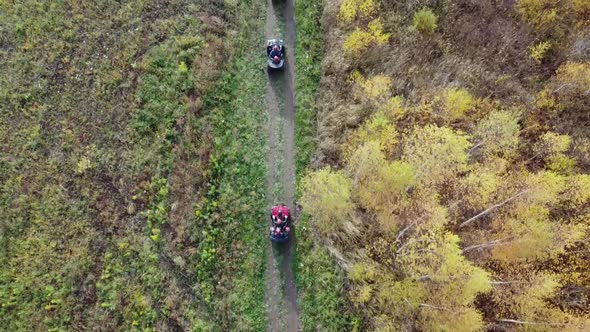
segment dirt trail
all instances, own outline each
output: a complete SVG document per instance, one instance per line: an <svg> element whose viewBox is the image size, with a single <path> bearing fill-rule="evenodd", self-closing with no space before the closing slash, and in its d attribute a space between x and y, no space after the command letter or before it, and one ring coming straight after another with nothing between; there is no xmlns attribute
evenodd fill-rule
<svg viewBox="0 0 590 332"><path fill-rule="evenodd" d="M266 38L280 38L284 40L286 47L286 66L283 72L269 72L269 80L267 86L267 100L269 149L267 155L268 165L267 186L268 208L280 201L294 210L295 166L295 143L294 139L295 111L294 97L295 67L294 47L295 43L295 32L293 0L287 0L283 2L268 0L267 9ZM269 242L266 277L267 331L299 331L296 284L292 266L296 248L296 240L293 232L289 242L281 247L275 247ZM297 216L293 215L294 222Z"/></svg>

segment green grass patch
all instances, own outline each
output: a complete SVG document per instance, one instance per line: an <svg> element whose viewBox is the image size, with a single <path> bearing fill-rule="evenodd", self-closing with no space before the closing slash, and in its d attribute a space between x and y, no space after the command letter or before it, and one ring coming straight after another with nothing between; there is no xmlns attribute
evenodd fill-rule
<svg viewBox="0 0 590 332"><path fill-rule="evenodd" d="M264 330L266 322L264 303L264 279L266 247L266 204L265 189L266 167L266 122L265 87L266 83L262 28L264 8L263 0L240 4L243 22L242 32L231 41L228 47L236 51L233 64L227 67L214 93L203 96L203 109L213 109L214 137L215 148L211 163L213 167L206 199L199 204L197 212L199 227L202 227L205 240L200 242L199 252L207 253L198 266L199 283L215 313L216 320L222 330L243 331L257 331Z"/></svg>
<svg viewBox="0 0 590 332"><path fill-rule="evenodd" d="M343 281L326 249L314 244L313 236L307 216L302 216L297 222L296 232L297 242L297 250L294 264L298 293L300 300L300 320L303 331L339 331L350 330L350 318L345 306L342 291ZM310 163L317 144L317 123L318 101L320 84L322 51L322 33L319 22L322 15L323 7L321 2L309 0L295 1L295 10L297 29L296 59L297 63L296 76L296 125L295 129L297 154L296 159L296 175L297 184L309 169Z"/></svg>
<svg viewBox="0 0 590 332"><path fill-rule="evenodd" d="M296 52L296 101L296 118L295 135L297 152L296 161L296 172L298 180L303 176L309 166L312 156L317 144L317 121L319 86L321 75L322 43L322 36L319 24L323 9L321 1L295 1L295 11L297 31Z"/></svg>
<svg viewBox="0 0 590 332"><path fill-rule="evenodd" d="M8 331L51 331L84 330L97 325L106 330L145 331L163 329L216 328L199 306L201 298L188 296L177 275L162 264L163 226L167 224L171 208L169 178L177 158L175 151L179 143L178 126L187 113L187 96L195 90L197 73L192 62L204 47L203 25L198 18L210 8L180 1L159 7L141 2L120 5L101 2L88 3L31 1L26 4L17 2L0 2L2 46L0 57L0 140L5 148L0 154L0 324ZM208 119L203 117L189 124L196 133ZM192 268L194 259L185 264Z"/></svg>

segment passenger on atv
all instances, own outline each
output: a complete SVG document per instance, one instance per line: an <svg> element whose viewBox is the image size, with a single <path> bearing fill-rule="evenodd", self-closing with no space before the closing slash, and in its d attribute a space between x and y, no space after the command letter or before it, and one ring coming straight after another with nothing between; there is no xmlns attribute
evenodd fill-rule
<svg viewBox="0 0 590 332"><path fill-rule="evenodd" d="M277 205L272 208L271 213L271 220L273 224L273 225L278 226L282 226L281 227L287 224L290 216L288 207L284 205Z"/></svg>
<svg viewBox="0 0 590 332"><path fill-rule="evenodd" d="M268 54L275 64L278 64L283 55L282 49L283 48L278 45L274 45L272 48L272 49Z"/></svg>
<svg viewBox="0 0 590 332"><path fill-rule="evenodd" d="M281 204L274 206L271 210L271 218L270 237L273 242L285 242L288 240L291 229L288 225L290 221L290 215L289 210L287 206Z"/></svg>
<svg viewBox="0 0 590 332"><path fill-rule="evenodd" d="M282 69L284 65L285 47L282 40L276 39L267 40L266 46L267 50L267 54L268 64L269 68L274 69Z"/></svg>

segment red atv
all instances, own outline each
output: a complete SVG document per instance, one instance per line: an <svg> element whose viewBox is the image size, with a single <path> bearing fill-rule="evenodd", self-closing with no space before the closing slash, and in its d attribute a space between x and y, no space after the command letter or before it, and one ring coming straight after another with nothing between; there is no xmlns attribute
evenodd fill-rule
<svg viewBox="0 0 590 332"><path fill-rule="evenodd" d="M272 206L271 213L271 218L270 237L271 241L279 243L287 242L291 231L291 217L289 209L286 205L282 204Z"/></svg>

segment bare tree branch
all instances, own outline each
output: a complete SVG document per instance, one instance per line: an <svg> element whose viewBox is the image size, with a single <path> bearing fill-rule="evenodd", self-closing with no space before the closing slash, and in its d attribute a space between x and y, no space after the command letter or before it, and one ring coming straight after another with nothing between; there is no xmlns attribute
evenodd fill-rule
<svg viewBox="0 0 590 332"><path fill-rule="evenodd" d="M425 275L423 276L422 276L416 279L417 282L428 281L426 280L431 280L431 279L430 275Z"/></svg>
<svg viewBox="0 0 590 332"><path fill-rule="evenodd" d="M485 143L485 140L483 140L481 141L476 144L469 150L468 149L468 154L470 154L476 149L481 146Z"/></svg>
<svg viewBox="0 0 590 332"><path fill-rule="evenodd" d="M558 323L536 322L524 321L512 319L499 319L496 321L504 323L509 323L527 325L536 325L555 326L564 326L568 324Z"/></svg>
<svg viewBox="0 0 590 332"><path fill-rule="evenodd" d="M405 233L407 231L413 226L417 223L416 221L412 223L411 223L407 226L401 231L399 233L394 242L399 242L401 238Z"/></svg>
<svg viewBox="0 0 590 332"><path fill-rule="evenodd" d="M564 88L571 85L572 84L564 84L562 85L550 93L553 94L554 94L558 92Z"/></svg>
<svg viewBox="0 0 590 332"><path fill-rule="evenodd" d="M530 283L526 281L492 281L489 283L493 286L506 285L513 284L517 284Z"/></svg>
<svg viewBox="0 0 590 332"><path fill-rule="evenodd" d="M469 246L463 249L462 252L464 253L477 249L484 249L498 246L505 245L512 243L512 241L502 242L509 238L503 238L505 239L500 239L491 241L487 243Z"/></svg>
<svg viewBox="0 0 590 332"><path fill-rule="evenodd" d="M429 308L439 310L445 311L452 312L452 311L446 308L433 305L422 303L418 306L425 308Z"/></svg>
<svg viewBox="0 0 590 332"><path fill-rule="evenodd" d="M407 298L404 298L404 300L409 306L413 308L412 304L410 302Z"/></svg>
<svg viewBox="0 0 590 332"><path fill-rule="evenodd" d="M522 191L515 195L509 198L502 202L492 206L476 215L467 220L458 226L459 230L460 229L470 224L481 217L498 208L512 201L522 195L529 191L527 190L529 189Z"/></svg>
<svg viewBox="0 0 590 332"><path fill-rule="evenodd" d="M396 250L396 254L400 254L402 250L403 249L409 245L412 244L421 242L425 242L427 240L419 240L411 239L399 248Z"/></svg>

